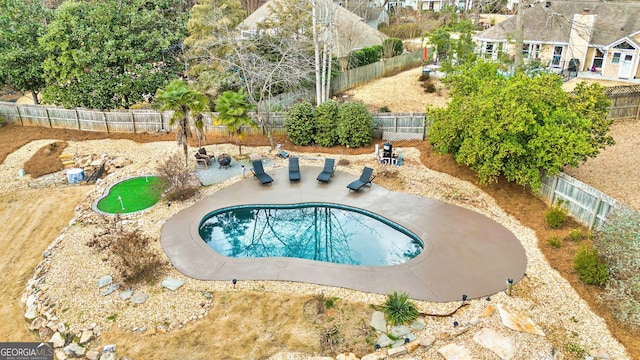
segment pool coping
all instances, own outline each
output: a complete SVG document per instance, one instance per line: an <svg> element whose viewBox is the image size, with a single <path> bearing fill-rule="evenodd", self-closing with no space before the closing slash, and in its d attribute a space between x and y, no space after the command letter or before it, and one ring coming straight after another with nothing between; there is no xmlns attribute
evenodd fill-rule
<svg viewBox="0 0 640 360"><path fill-rule="evenodd" d="M182 210L166 221L162 228L161 245L173 265L186 276L202 280L275 280L296 281L348 288L360 291L386 294L396 291L405 291L414 299L441 302L461 300L464 294L469 298L480 298L505 290L507 278L517 282L524 276L527 261L524 249L514 234L495 221L479 213L440 201L388 190L375 184L363 187L359 192L350 191L345 186L359 176L337 171L327 184L315 180L321 168L316 167L301 167L302 181L289 183L287 168L265 170L275 181L270 185L264 185L252 178L243 179ZM291 204L308 202L323 202L341 204L373 212L406 228L421 238L426 246L420 255L406 263L389 266L355 266L292 258L230 258L217 253L206 244L199 234L199 225L202 218L211 211L235 205L258 204Z"/></svg>

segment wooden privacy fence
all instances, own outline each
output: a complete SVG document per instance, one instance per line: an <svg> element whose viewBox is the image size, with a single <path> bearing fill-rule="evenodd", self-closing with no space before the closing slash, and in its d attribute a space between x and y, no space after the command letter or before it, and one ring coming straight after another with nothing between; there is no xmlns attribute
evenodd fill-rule
<svg viewBox="0 0 640 360"><path fill-rule="evenodd" d="M542 186L539 195L550 204L555 204L561 200L564 206L575 219L590 228L599 228L606 222L607 216L616 210L624 206L616 200L600 191L562 172L559 176L542 176Z"/></svg>
<svg viewBox="0 0 640 360"><path fill-rule="evenodd" d="M380 78L386 76L415 67L422 64L423 50L404 54L363 66L348 70L331 79L331 95L337 94L341 92L369 82L374 79Z"/></svg>
<svg viewBox="0 0 640 360"><path fill-rule="evenodd" d="M38 105L28 105L4 102L0 102L0 117L11 123L18 123L24 126L37 126L80 130L84 131L145 133L168 132L174 131L168 123L173 112L160 112L153 110L102 111L79 109L68 109ZM374 113L375 136L379 138L385 133L395 133L402 134L408 139L424 139L426 118L424 113ZM286 130L284 124L285 112L272 112L259 114L272 129L275 135L286 135ZM204 126L203 131L207 134L225 136L229 135L228 131L225 126L213 126L217 113L205 113L204 118ZM264 133L265 129L245 127L242 132L249 135ZM258 114L252 112L251 117L257 118Z"/></svg>
<svg viewBox="0 0 640 360"><path fill-rule="evenodd" d="M617 120L628 119L640 120L640 85L632 85L630 86L621 86L609 87L605 89L605 93L609 98L611 102L608 118Z"/></svg>

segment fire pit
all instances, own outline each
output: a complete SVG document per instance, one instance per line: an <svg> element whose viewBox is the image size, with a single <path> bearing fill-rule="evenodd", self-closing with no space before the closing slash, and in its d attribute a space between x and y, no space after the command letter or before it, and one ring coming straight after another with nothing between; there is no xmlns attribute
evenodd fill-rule
<svg viewBox="0 0 640 360"><path fill-rule="evenodd" d="M231 166L231 157L230 155L226 153L222 153L217 157L217 161L219 165L219 168L223 168L224 167L225 169Z"/></svg>

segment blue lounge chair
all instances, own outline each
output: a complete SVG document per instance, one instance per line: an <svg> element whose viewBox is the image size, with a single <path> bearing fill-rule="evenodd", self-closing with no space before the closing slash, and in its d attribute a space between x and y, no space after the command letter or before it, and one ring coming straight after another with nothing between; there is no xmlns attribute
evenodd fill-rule
<svg viewBox="0 0 640 360"><path fill-rule="evenodd" d="M299 165L298 157L289 157L289 177L290 181L300 181L301 177Z"/></svg>
<svg viewBox="0 0 640 360"><path fill-rule="evenodd" d="M373 169L368 167L364 167L363 171L359 179L354 181L350 183L347 187L350 191L352 190L357 192L363 186L369 184L371 187L372 181L375 177L375 175L373 175Z"/></svg>
<svg viewBox="0 0 640 360"><path fill-rule="evenodd" d="M252 172L254 176L260 180L262 185L267 184L271 184L273 181L272 177L265 173L263 166L263 164L261 160L253 160L252 163L253 169L251 169Z"/></svg>
<svg viewBox="0 0 640 360"><path fill-rule="evenodd" d="M335 160L330 158L325 158L324 167L322 172L318 175L317 180L321 182L328 182L331 176L332 177L333 176L335 168Z"/></svg>

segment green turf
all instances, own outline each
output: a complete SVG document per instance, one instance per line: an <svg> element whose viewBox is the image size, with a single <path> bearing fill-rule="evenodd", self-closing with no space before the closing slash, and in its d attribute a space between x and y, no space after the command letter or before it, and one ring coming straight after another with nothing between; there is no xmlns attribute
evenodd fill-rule
<svg viewBox="0 0 640 360"><path fill-rule="evenodd" d="M143 176L123 181L113 186L110 190L108 195L98 201L97 208L102 211L108 213L129 213L143 210L152 206L157 203L160 199L162 192L167 188L167 184L165 180L156 176ZM120 202L119 196L123 200Z"/></svg>

